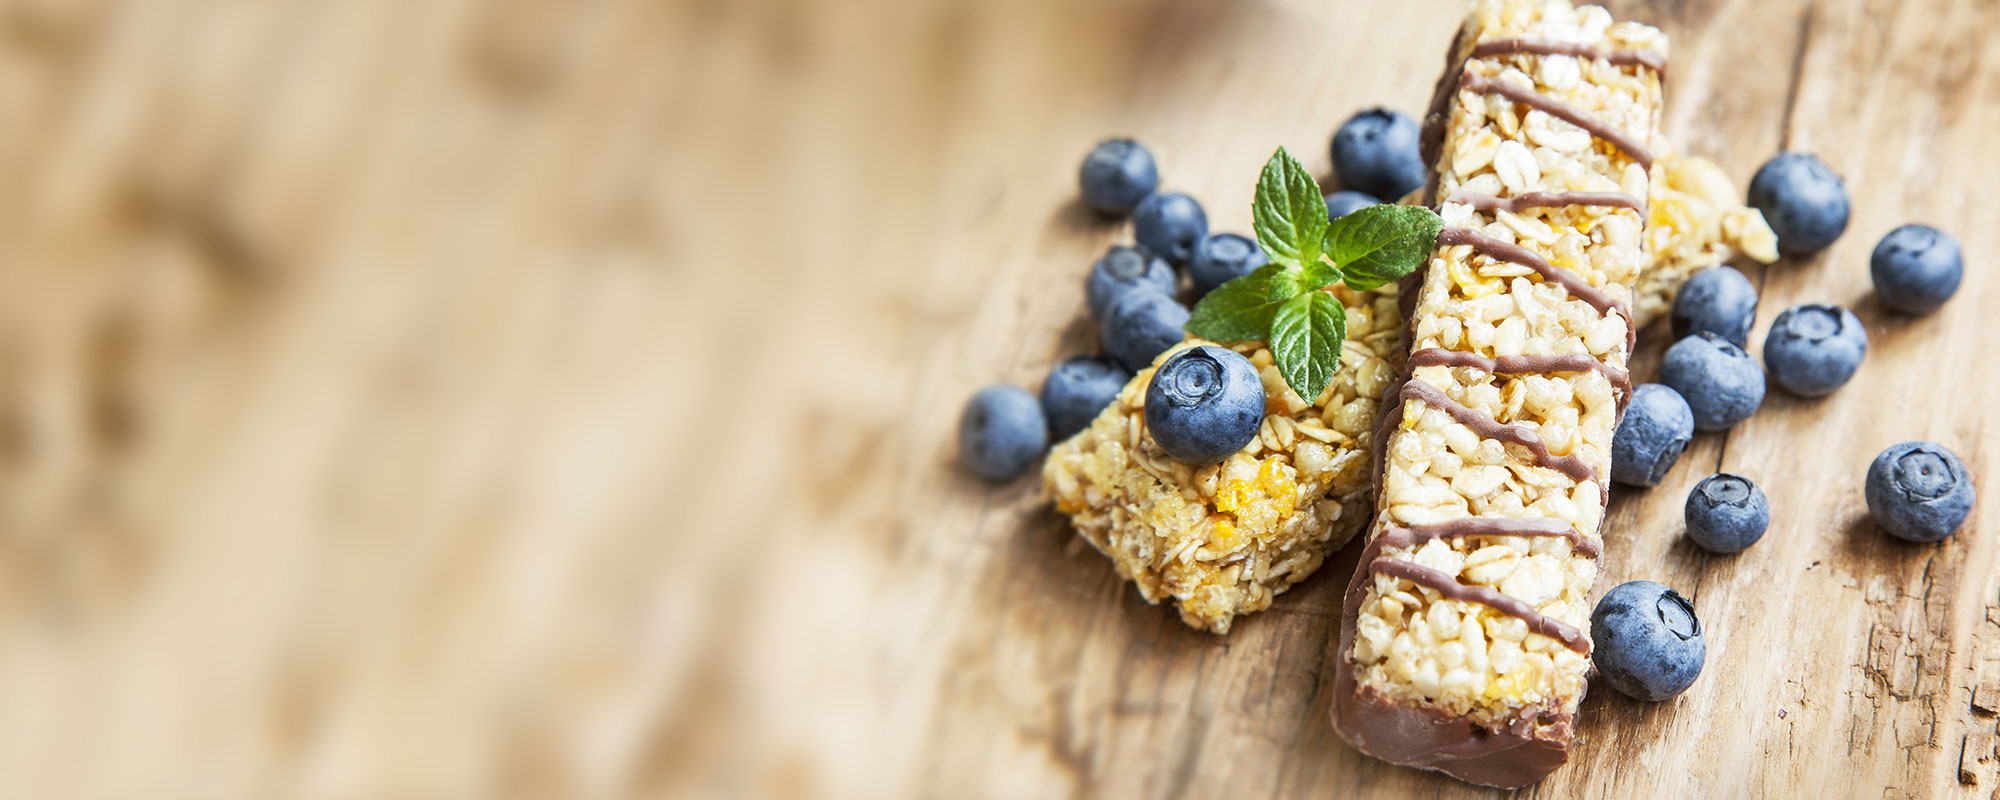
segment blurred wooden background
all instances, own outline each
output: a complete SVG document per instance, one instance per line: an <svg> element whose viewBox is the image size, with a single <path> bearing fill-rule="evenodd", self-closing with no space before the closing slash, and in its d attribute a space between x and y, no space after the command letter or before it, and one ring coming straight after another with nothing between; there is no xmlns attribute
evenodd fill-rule
<svg viewBox="0 0 2000 800"><path fill-rule="evenodd" d="M990 488L955 469L952 434L962 399L991 380L1034 386L1051 363L1093 346L1078 290L1090 258L1125 233L1074 202L1074 164L1098 137L1123 132L1155 146L1167 184L1202 198L1219 230L1244 230L1255 168L1280 143L1324 173L1330 130L1363 105L1422 106L1460 0L1223 2L887 0L0 0L0 797L181 798L1210 796L1473 793L1462 785L1359 758L1329 734L1321 667L1351 554L1221 639L1192 631L1138 597L1039 503L1031 480ZM1664 486L1616 499L1605 583L1653 577L1693 595L1711 629L1710 670L1685 699L1656 707L1593 694L1574 764L1535 790L1548 796L1833 793L1901 796L1996 788L1993 710L2000 705L2000 574L1989 516L1935 548L1889 544L1865 521L1858 485L1867 457L1894 440L1932 438L1954 447L1989 489L2000 384L1980 373L1996 292L1983 256L2000 245L1979 192L2000 182L2000 9L1982 0L1682 0L1612 5L1676 35L1668 129L1685 148L1717 158L1740 180L1783 145L1816 150L1847 176L1856 206L1850 233L1823 258L1762 271L1761 326L1795 301L1851 303L1876 337L1856 383L1822 403L1778 398L1734 433L1700 438ZM1958 233L1970 255L1965 289L1938 316L1912 321L1885 316L1867 295L1866 253L1883 231L1919 219ZM1685 490L1715 467L1751 476L1769 490L1778 516L1767 541L1735 559L1704 556L1678 539Z"/></svg>

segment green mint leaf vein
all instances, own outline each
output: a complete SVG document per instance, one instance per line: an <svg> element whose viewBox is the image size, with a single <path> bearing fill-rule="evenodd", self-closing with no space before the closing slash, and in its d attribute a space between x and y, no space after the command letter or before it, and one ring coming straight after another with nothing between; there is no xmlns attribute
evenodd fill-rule
<svg viewBox="0 0 2000 800"><path fill-rule="evenodd" d="M1284 302L1272 319L1269 343L1275 362L1287 384L1307 402L1314 402L1330 382L1337 367L1345 335L1345 309L1330 292L1310 291Z"/></svg>
<svg viewBox="0 0 2000 800"><path fill-rule="evenodd" d="M1266 164L1257 185L1253 207L1254 228L1260 245L1275 263L1304 267L1319 260L1323 251L1323 240L1328 224L1326 204L1316 182L1301 164L1280 146Z"/></svg>
<svg viewBox="0 0 2000 800"><path fill-rule="evenodd" d="M1330 262L1318 261L1304 267L1298 274L1298 282L1301 291L1310 291L1325 288L1343 280L1345 274L1341 268Z"/></svg>
<svg viewBox="0 0 2000 800"><path fill-rule="evenodd" d="M1259 341L1269 338L1272 320L1281 305L1299 293L1296 269L1278 264L1268 264L1248 274L1228 281L1205 295L1194 307L1184 329L1196 336L1218 342Z"/></svg>
<svg viewBox="0 0 2000 800"><path fill-rule="evenodd" d="M1347 286L1357 291L1366 291L1402 277L1422 265L1435 245L1443 221L1437 214L1424 207L1380 205L1361 209L1332 222L1324 232L1324 252L1339 264Z"/></svg>

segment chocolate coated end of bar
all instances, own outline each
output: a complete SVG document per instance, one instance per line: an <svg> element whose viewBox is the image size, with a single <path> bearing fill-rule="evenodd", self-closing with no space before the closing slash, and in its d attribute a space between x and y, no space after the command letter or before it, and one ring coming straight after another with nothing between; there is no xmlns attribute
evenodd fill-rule
<svg viewBox="0 0 2000 800"><path fill-rule="evenodd" d="M1399 706L1367 694L1356 692L1349 677L1349 683L1339 685L1334 715L1336 731L1351 745L1372 756L1399 765L1438 771L1468 783L1510 789L1531 786L1567 762L1566 737L1544 738L1536 734L1569 729L1571 721L1560 718L1555 726L1492 730L1466 720L1429 709Z"/></svg>
<svg viewBox="0 0 2000 800"><path fill-rule="evenodd" d="M1435 709L1399 705L1356 686L1351 660L1360 608L1372 573L1364 567L1380 553L1380 539L1364 548L1359 566L1350 581L1343 604L1331 716L1336 733L1357 750L1382 760L1399 765L1438 771L1468 783L1511 789L1532 785L1566 763L1575 717L1554 709L1525 709L1511 725L1494 729Z"/></svg>

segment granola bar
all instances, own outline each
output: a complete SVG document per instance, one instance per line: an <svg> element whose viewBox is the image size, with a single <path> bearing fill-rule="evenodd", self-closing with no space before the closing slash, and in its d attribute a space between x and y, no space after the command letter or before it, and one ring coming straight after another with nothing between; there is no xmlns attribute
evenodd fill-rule
<svg viewBox="0 0 2000 800"><path fill-rule="evenodd" d="M1266 413L1257 438L1219 464L1199 467L1176 460L1161 450L1146 428L1143 412L1145 392L1155 368L1183 348L1211 343L1192 338L1159 356L1153 366L1139 372L1088 428L1053 448L1043 468L1044 488L1084 538L1112 559L1120 575L1133 582L1147 602L1174 602L1187 625L1222 634L1237 616L1266 608L1275 596L1312 573L1363 526L1371 499L1369 460L1380 399L1401 368L1400 318L1394 291L1361 293L1337 286L1332 290L1347 309L1347 334L1338 371L1322 394L1308 403L1287 386L1262 342L1228 344L1258 367L1266 395Z"/></svg>
<svg viewBox="0 0 2000 800"><path fill-rule="evenodd" d="M1514 788L1538 780L1565 760L1589 664L1588 596L1596 576L1612 435L1630 387L1625 368L1633 345L1632 304L1646 253L1646 216L1667 41L1654 27L1613 21L1601 7L1574 8L1562 0L1480 0L1454 42L1425 139L1435 174L1431 193L1447 226L1429 263L1411 287L1411 356L1383 428L1377 511L1343 611L1333 714L1338 733L1360 750L1392 762L1447 772L1469 782Z"/></svg>

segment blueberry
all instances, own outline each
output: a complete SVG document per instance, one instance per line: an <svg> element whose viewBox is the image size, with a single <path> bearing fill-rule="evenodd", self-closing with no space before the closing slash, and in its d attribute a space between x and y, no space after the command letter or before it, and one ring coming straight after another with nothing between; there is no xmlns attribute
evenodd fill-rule
<svg viewBox="0 0 2000 800"><path fill-rule="evenodd" d="M1133 216L1134 235L1140 244L1177 266L1186 264L1192 257L1197 246L1208 234L1207 218L1200 204L1187 195L1179 193L1157 193L1148 196L1139 204Z"/></svg>
<svg viewBox="0 0 2000 800"><path fill-rule="evenodd" d="M1130 213L1141 200L1156 190L1159 182L1155 159L1146 147L1130 139L1111 139L1099 143L1084 160L1079 171L1079 181L1084 201L1100 213L1121 216Z"/></svg>
<svg viewBox="0 0 2000 800"><path fill-rule="evenodd" d="M1747 347L1749 334L1754 323L1758 299L1757 290L1741 272L1729 266L1719 266L1699 271L1690 277L1674 299L1670 316L1672 337L1677 340L1700 331L1710 331L1741 347Z"/></svg>
<svg viewBox="0 0 2000 800"><path fill-rule="evenodd" d="M1591 617L1592 660L1603 680L1617 690L1635 699L1658 702L1674 697L1690 686L1700 673L1706 657L1705 638L1693 605L1672 589L1651 581L1630 581L1611 590L1598 603Z"/></svg>
<svg viewBox="0 0 2000 800"><path fill-rule="evenodd" d="M1362 208L1383 204L1381 200L1369 194L1352 190L1341 190L1325 196L1330 220L1339 218Z"/></svg>
<svg viewBox="0 0 2000 800"><path fill-rule="evenodd" d="M1100 326L1100 336L1103 347L1125 367L1135 371L1150 365L1154 358L1183 339L1183 328L1190 316L1189 310L1170 297L1153 292L1138 291L1125 293L1109 306Z"/></svg>
<svg viewBox="0 0 2000 800"><path fill-rule="evenodd" d="M1205 293L1234 278L1247 274L1268 262L1268 257L1254 241L1236 234L1223 233L1209 236L1202 241L1189 264L1189 273L1198 292Z"/></svg>
<svg viewBox="0 0 2000 800"><path fill-rule="evenodd" d="M1739 476L1718 473L1702 480L1690 493L1684 507L1684 518L1689 536L1697 545L1710 552L1727 554L1740 552L1756 542L1763 536L1769 523L1770 512L1767 497L1753 482Z"/></svg>
<svg viewBox="0 0 2000 800"><path fill-rule="evenodd" d="M1165 361L1151 378L1146 394L1144 412L1147 429L1163 450L1176 459L1194 464L1216 464L1255 439L1264 415L1266 399L1258 370L1243 356L1226 348L1203 344L1183 350Z"/></svg>
<svg viewBox="0 0 2000 800"><path fill-rule="evenodd" d="M1842 179L1811 153L1784 152L1765 163L1754 175L1748 190L1748 204L1760 210L1778 238L1778 249L1786 255L1799 256L1811 255L1829 246L1845 231L1849 217L1849 201Z"/></svg>
<svg viewBox="0 0 2000 800"><path fill-rule="evenodd" d="M1830 393L1848 381L1858 368L1867 349L1867 334L1858 318L1845 308L1822 304L1806 304L1789 308L1776 318L1765 341L1763 352L1764 360L1773 380L1788 392L1805 397L1820 397Z"/></svg>
<svg viewBox="0 0 2000 800"><path fill-rule="evenodd" d="M1142 248L1120 245L1114 246L1096 261L1086 280L1086 304L1093 317L1102 321L1105 312L1112 303L1125 294L1137 290L1172 296L1176 289L1176 276L1171 266Z"/></svg>
<svg viewBox="0 0 2000 800"><path fill-rule="evenodd" d="M1642 487L1655 486L1671 468L1690 441L1694 430L1693 414L1686 400L1672 388L1662 384L1650 383L1637 386L1614 435L1612 467L1612 478L1621 483Z"/></svg>
<svg viewBox="0 0 2000 800"><path fill-rule="evenodd" d="M1335 174L1344 187L1393 201L1425 185L1426 169L1419 151L1419 130L1416 122L1406 115L1386 108L1377 108L1358 113L1341 125L1332 140L1331 152Z"/></svg>
<svg viewBox="0 0 2000 800"><path fill-rule="evenodd" d="M1866 475L1865 496L1870 513L1884 530L1899 538L1915 542L1935 542L1950 536L1960 527L1976 499L1975 487L1963 462L1949 450L1933 442L1905 442L1887 448L1873 460Z"/></svg>
<svg viewBox="0 0 2000 800"><path fill-rule="evenodd" d="M1116 397L1133 374L1105 356L1078 356L1062 362L1052 369L1045 381L1040 392L1040 402L1054 439L1066 439L1087 427Z"/></svg>
<svg viewBox="0 0 2000 800"><path fill-rule="evenodd" d="M1687 403L1693 415L1695 429L1702 431L1720 431L1731 427L1749 417L1760 405L1766 390L1764 373L1746 351L1714 333L1701 332L1679 340L1666 351L1659 371L1661 382L1676 390Z"/></svg>
<svg viewBox="0 0 2000 800"><path fill-rule="evenodd" d="M1878 296L1886 307L1908 314L1924 314L1934 310L1954 294L1962 280L1963 262L1960 246L1953 237L1930 226L1911 224L1897 228L1882 238L1871 255L1870 272Z"/></svg>
<svg viewBox="0 0 2000 800"><path fill-rule="evenodd" d="M1041 407L1033 396L1021 388L1009 385L991 385L976 393L962 412L959 430L960 458L967 468L981 476L995 481L1010 478L1020 473L1036 460L1048 444L1047 425Z"/></svg>

